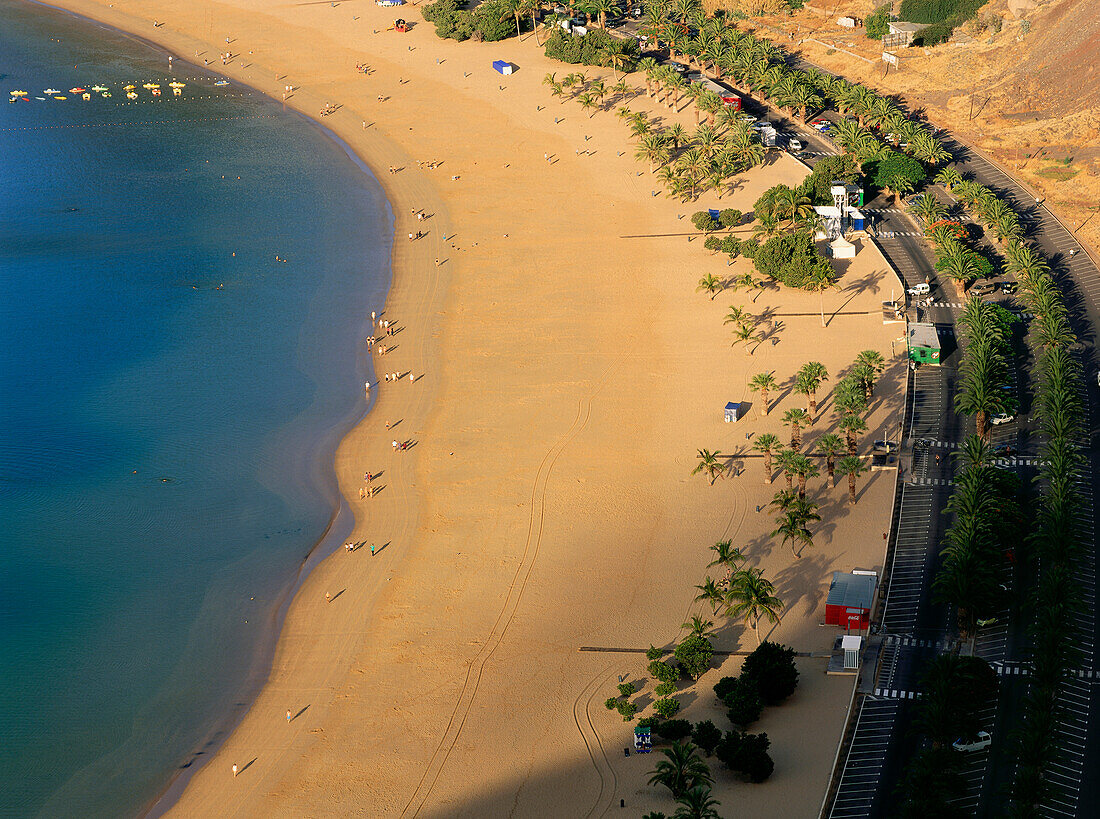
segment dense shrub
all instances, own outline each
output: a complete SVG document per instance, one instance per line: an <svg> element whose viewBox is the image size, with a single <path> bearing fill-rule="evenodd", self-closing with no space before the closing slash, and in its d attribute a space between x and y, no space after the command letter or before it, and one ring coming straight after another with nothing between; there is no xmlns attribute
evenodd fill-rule
<svg viewBox="0 0 1100 819"><path fill-rule="evenodd" d="M645 652L646 659L650 661L660 660L664 654L664 650L651 645Z"/></svg>
<svg viewBox="0 0 1100 819"><path fill-rule="evenodd" d="M927 174L922 164L917 160L903 153L895 151L886 151L884 155L865 164L863 169L869 179L877 188L904 193L913 190L926 178Z"/></svg>
<svg viewBox="0 0 1100 819"><path fill-rule="evenodd" d="M718 700L724 701L726 695L738 686L738 677L723 677L712 687Z"/></svg>
<svg viewBox="0 0 1100 819"><path fill-rule="evenodd" d="M663 682L655 686L654 692L657 697L664 697L671 696L676 690L676 682Z"/></svg>
<svg viewBox="0 0 1100 819"><path fill-rule="evenodd" d="M722 228L730 228L739 225L743 217L743 213L739 210L730 208L720 210L718 221Z"/></svg>
<svg viewBox="0 0 1100 819"><path fill-rule="evenodd" d="M516 34L515 18L509 13L504 0L487 0L472 11L465 10L465 3L458 0L439 0L424 7L422 13L425 20L434 24L437 36L461 41L473 37L488 42L498 41ZM529 20L521 19L521 26L530 25Z"/></svg>
<svg viewBox="0 0 1100 819"><path fill-rule="evenodd" d="M669 719L679 711L680 707L680 703L677 699L671 698L662 698L654 701L654 709L657 715L663 719Z"/></svg>
<svg viewBox="0 0 1100 819"><path fill-rule="evenodd" d="M611 54L618 52L626 58L618 67L625 71L633 70L638 57L638 48L635 40L617 40L601 29L590 30L583 36L578 36L556 27L545 43L545 56L567 63L600 66L608 66L612 63Z"/></svg>
<svg viewBox="0 0 1100 819"><path fill-rule="evenodd" d="M769 641L765 641L747 657L742 668L741 677L754 683L764 703L768 705L775 705L787 699L794 691L797 685L799 673L794 663L795 649Z"/></svg>
<svg viewBox="0 0 1100 819"><path fill-rule="evenodd" d="M658 660L655 660L649 664L648 669L650 675L660 682L676 682L681 676L680 671L677 667L673 666L666 662Z"/></svg>
<svg viewBox="0 0 1100 819"><path fill-rule="evenodd" d="M739 727L744 728L752 724L759 718L763 708L763 703L759 692L753 680L742 677L736 681L736 685L721 698L728 709L727 715L731 723Z"/></svg>
<svg viewBox="0 0 1100 819"><path fill-rule="evenodd" d="M868 38L881 40L888 32L888 26L890 15L891 4L886 4L871 14L866 17L864 22L866 35Z"/></svg>
<svg viewBox="0 0 1100 819"><path fill-rule="evenodd" d="M835 180L850 182L860 182L862 177L854 158L848 154L825 157L817 162L812 172L799 186L798 191L807 196L814 205L832 205L831 183Z"/></svg>
<svg viewBox="0 0 1100 819"><path fill-rule="evenodd" d="M693 730L692 725L689 721L681 719L676 720L669 720L658 723L654 726L653 731L660 737L671 742L675 742L691 735Z"/></svg>
<svg viewBox="0 0 1100 819"><path fill-rule="evenodd" d="M726 733L715 749L715 756L732 770L742 773L753 782L762 782L770 776L774 769L774 764L767 751L771 744L766 733L754 735L732 731Z"/></svg>
<svg viewBox="0 0 1100 819"><path fill-rule="evenodd" d="M638 709L638 706L634 701L624 700L617 703L616 709L623 718L624 721L628 721L632 720Z"/></svg>
<svg viewBox="0 0 1100 819"><path fill-rule="evenodd" d="M947 41L951 35L953 29L974 18L987 0L903 0L899 13L902 20L932 25L917 34L913 41L915 45L931 46Z"/></svg>
<svg viewBox="0 0 1100 819"><path fill-rule="evenodd" d="M720 225L718 221L713 218L709 211L699 211L692 215L692 222L696 229L708 233L719 229Z"/></svg>
<svg viewBox="0 0 1100 819"><path fill-rule="evenodd" d="M705 720L695 724L692 733L693 742L708 756L712 754L717 745L721 741L722 735L721 730L715 726L713 722L709 720Z"/></svg>
<svg viewBox="0 0 1100 819"><path fill-rule="evenodd" d="M709 640L700 635L689 635L675 649L674 655L683 670L694 679L698 679L710 666L710 662L713 656L713 647Z"/></svg>
<svg viewBox="0 0 1100 819"><path fill-rule="evenodd" d="M722 238L713 235L711 236L707 236L704 242L704 248L716 252L722 248Z"/></svg>
<svg viewBox="0 0 1100 819"><path fill-rule="evenodd" d="M804 232L777 234L766 241L752 256L757 270L761 273L794 288L805 287L813 273L818 271L832 273L831 263L819 253L808 233ZM748 242L741 244L741 254L748 256L745 247Z"/></svg>

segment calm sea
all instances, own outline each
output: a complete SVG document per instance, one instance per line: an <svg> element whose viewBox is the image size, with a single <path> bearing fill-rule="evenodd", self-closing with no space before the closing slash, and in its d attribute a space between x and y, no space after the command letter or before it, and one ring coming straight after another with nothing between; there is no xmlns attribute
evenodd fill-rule
<svg viewBox="0 0 1100 819"><path fill-rule="evenodd" d="M266 670L277 612L340 505L331 463L336 442L367 409L361 388L370 367L360 343L388 288L392 216L378 184L314 124L235 84L216 88L213 75L177 62L174 75L187 84L180 98L153 98L143 83L170 81L167 55L128 37L48 9L0 0L0 676L0 815L116 816L136 813L241 709ZM110 86L112 98L34 100L45 90L97 85ZM330 537L340 542L351 522L341 514ZM128 104L121 86L136 84L140 101ZM31 101L6 102L11 90L27 90Z"/></svg>

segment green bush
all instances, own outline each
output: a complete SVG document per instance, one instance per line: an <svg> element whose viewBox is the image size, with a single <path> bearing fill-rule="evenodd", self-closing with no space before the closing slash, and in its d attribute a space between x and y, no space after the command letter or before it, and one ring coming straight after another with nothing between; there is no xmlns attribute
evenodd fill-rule
<svg viewBox="0 0 1100 819"><path fill-rule="evenodd" d="M913 46L931 47L948 41L953 33L953 26L947 23L936 23L930 25L915 35L913 42Z"/></svg>
<svg viewBox="0 0 1100 819"><path fill-rule="evenodd" d="M635 40L617 40L601 29L593 29L583 36L577 36L556 27L545 43L545 56L565 63L601 66L610 66L612 53L621 53L626 59L620 66L623 71L633 71L638 57L638 48Z"/></svg>
<svg viewBox="0 0 1100 819"><path fill-rule="evenodd" d="M741 250L742 242L733 236L727 236L721 239L720 250L731 257L736 257ZM717 237L708 237L712 239Z"/></svg>
<svg viewBox="0 0 1100 819"><path fill-rule="evenodd" d="M488 0L476 7L472 12L474 24L474 30L480 39L485 42L496 42L516 35L515 17L508 13L508 8L504 0Z"/></svg>
<svg viewBox="0 0 1100 819"><path fill-rule="evenodd" d="M760 694L752 680L742 677L737 682L736 686L726 693L722 700L728 709L727 716L734 725L741 728L745 728L759 719L763 706Z"/></svg>
<svg viewBox="0 0 1100 819"><path fill-rule="evenodd" d="M709 719L695 724L692 733L693 742L708 756L712 754L715 748L722 738L722 732Z"/></svg>
<svg viewBox="0 0 1100 819"><path fill-rule="evenodd" d="M832 205L831 183L835 180L850 182L862 182L862 177L859 168L851 155L845 155L823 157L816 163L812 172L799 186L798 191L807 196L813 204L824 205Z"/></svg>
<svg viewBox="0 0 1100 819"><path fill-rule="evenodd" d="M751 260L754 260L761 246L757 240L753 239L749 239L739 243L738 250L741 255Z"/></svg>
<svg viewBox="0 0 1100 819"><path fill-rule="evenodd" d="M725 696L731 691L737 688L738 684L738 677L727 676L720 679L713 687L716 696L719 701L724 701Z"/></svg>
<svg viewBox="0 0 1100 819"><path fill-rule="evenodd" d="M891 4L886 4L865 18L864 22L866 35L868 38L881 40L888 32L888 27Z"/></svg>
<svg viewBox="0 0 1100 819"><path fill-rule="evenodd" d="M710 663L713 656L713 647L708 639L700 635L689 635L675 648L674 655L683 670L695 680L710 668Z"/></svg>
<svg viewBox="0 0 1100 819"><path fill-rule="evenodd" d="M676 690L676 682L664 682L655 686L654 692L657 697L666 697L672 695Z"/></svg>
<svg viewBox="0 0 1100 819"><path fill-rule="evenodd" d="M741 680L753 682L763 702L768 705L775 705L787 699L796 689L799 673L794 663L795 649L769 641L765 641L747 657L742 667Z"/></svg>
<svg viewBox="0 0 1100 819"><path fill-rule="evenodd" d="M638 727L645 728L647 727L653 730L656 730L656 726L660 725L662 721L658 716L651 716L649 717L641 718L638 722Z"/></svg>
<svg viewBox="0 0 1100 819"><path fill-rule="evenodd" d="M662 698L654 701L654 709L657 715L663 719L669 719L679 711L680 707L680 703L677 699L671 698Z"/></svg>
<svg viewBox="0 0 1100 819"><path fill-rule="evenodd" d="M743 213L739 210L730 208L720 210L718 221L722 228L731 228L740 224L743 218Z"/></svg>
<svg viewBox="0 0 1100 819"><path fill-rule="evenodd" d="M732 731L726 733L715 749L715 756L732 770L743 773L753 782L761 782L767 779L775 768L768 752L770 741L765 733L755 735Z"/></svg>
<svg viewBox="0 0 1100 819"><path fill-rule="evenodd" d="M717 230L720 226L719 222L714 219L708 211L699 211L692 215L692 222L697 230L705 232L711 232Z"/></svg>
<svg viewBox="0 0 1100 819"><path fill-rule="evenodd" d="M704 243L704 248L716 252L720 250L722 246L722 238L720 237L711 235L706 237Z"/></svg>
<svg viewBox="0 0 1100 819"><path fill-rule="evenodd" d="M952 22L956 25L974 17L987 0L902 0L899 12L900 18L910 22L927 23Z"/></svg>
<svg viewBox="0 0 1100 819"><path fill-rule="evenodd" d="M468 39L473 35L474 27L473 15L461 7L466 4L455 0L438 0L422 8L422 15L426 21L434 23L436 33L438 37L454 39L460 41Z"/></svg>
<svg viewBox="0 0 1100 819"><path fill-rule="evenodd" d="M745 248L748 242L742 243L741 253L753 259L757 270L761 273L794 288L806 287L811 275L819 271L832 275L832 267L829 261L819 253L808 233L804 232L778 234L770 238L751 256L747 253Z"/></svg>
<svg viewBox="0 0 1100 819"><path fill-rule="evenodd" d="M660 660L664 654L664 650L651 645L645 652L646 659L650 661Z"/></svg>
<svg viewBox="0 0 1100 819"><path fill-rule="evenodd" d="M631 701L623 700L618 703L617 708L619 714L623 717L623 721L628 721L632 720L638 709L637 703Z"/></svg>
<svg viewBox="0 0 1100 819"><path fill-rule="evenodd" d="M907 192L914 189L927 178L927 174L923 165L917 160L903 153L890 150L879 158L869 162L864 166L864 170L875 186L897 192Z"/></svg>
<svg viewBox="0 0 1100 819"><path fill-rule="evenodd" d="M671 742L675 742L691 735L692 733L692 724L686 720L681 719L677 720L668 720L657 725L653 729L656 734L662 738Z"/></svg>
<svg viewBox="0 0 1100 819"><path fill-rule="evenodd" d="M649 674L660 682L675 682L679 680L681 675L679 669L664 661L655 660L649 664L648 668Z"/></svg>
<svg viewBox="0 0 1100 819"><path fill-rule="evenodd" d="M636 684L632 681L630 682L620 683L618 686L619 696L626 698L636 693L637 689Z"/></svg>
<svg viewBox="0 0 1100 819"><path fill-rule="evenodd" d="M610 697L604 702L605 707L609 710L615 710L617 707L619 702L618 698L614 697Z"/></svg>

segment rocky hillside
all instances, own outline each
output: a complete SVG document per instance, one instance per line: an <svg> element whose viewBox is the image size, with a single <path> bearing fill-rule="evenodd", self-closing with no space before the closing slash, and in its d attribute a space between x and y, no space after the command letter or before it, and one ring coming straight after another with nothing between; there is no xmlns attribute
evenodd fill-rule
<svg viewBox="0 0 1100 819"><path fill-rule="evenodd" d="M842 16L866 17L878 3L867 0L841 0L828 3L828 10L810 5L795 14L752 18L739 23L829 69L903 98L913 110L923 108L932 122L950 128L1024 180L1047 202L1095 253L1100 244L1100 200L1100 3L1095 0L992 0L983 7L977 19L957 30L949 43L929 49L919 47L899 49L900 68L887 67L881 60L881 43L867 38L861 28L844 29L836 21ZM726 6L743 0L724 0Z"/></svg>

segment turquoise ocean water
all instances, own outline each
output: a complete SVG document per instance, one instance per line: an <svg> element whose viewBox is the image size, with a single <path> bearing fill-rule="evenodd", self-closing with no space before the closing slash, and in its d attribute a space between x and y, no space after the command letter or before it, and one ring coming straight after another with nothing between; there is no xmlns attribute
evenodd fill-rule
<svg viewBox="0 0 1100 819"><path fill-rule="evenodd" d="M136 813L240 714L268 667L277 618L305 559L333 523L330 540L341 543L351 521L341 508L331 463L335 444L367 409L361 388L370 367L360 343L388 288L392 215L377 183L314 124L237 85L213 86L214 76L177 61L175 75L187 84L180 99L152 97L142 84L170 80L166 54L117 32L44 8L0 0L0 535L0 816L122 816ZM110 86L112 98L34 101L44 90L94 86ZM141 101L127 104L121 85L137 84ZM11 90L26 90L31 101L6 102Z"/></svg>

